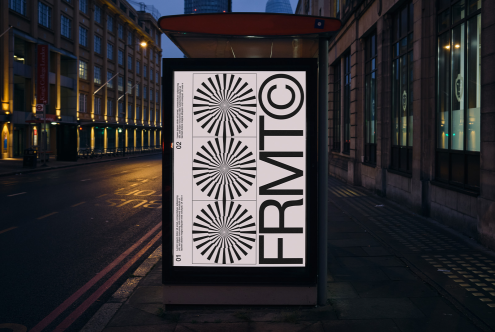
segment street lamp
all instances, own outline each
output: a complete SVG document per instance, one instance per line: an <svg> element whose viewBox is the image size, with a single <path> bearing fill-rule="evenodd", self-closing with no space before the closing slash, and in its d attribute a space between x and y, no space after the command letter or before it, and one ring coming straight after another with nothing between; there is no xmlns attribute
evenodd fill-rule
<svg viewBox="0 0 495 332"><path fill-rule="evenodd" d="M125 69L124 76L124 86L127 86L128 78L128 55L129 57L127 50L129 45L126 42L124 49L124 53L126 57L127 55L127 59L124 59L124 65ZM123 156L125 156L126 147L125 144L125 133L126 135L125 128L127 118L125 118L123 124L123 136L124 134L123 142ZM128 98L126 97L124 101L124 117L126 117L128 101ZM136 83L131 89L123 94L117 101L117 103L123 97L127 96L129 92L138 84ZM143 40L138 43L139 46L143 47L143 48L147 46L147 42Z"/></svg>

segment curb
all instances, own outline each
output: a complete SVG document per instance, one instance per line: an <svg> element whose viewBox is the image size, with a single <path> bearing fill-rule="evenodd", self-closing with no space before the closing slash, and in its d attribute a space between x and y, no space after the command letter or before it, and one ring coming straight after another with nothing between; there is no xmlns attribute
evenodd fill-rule
<svg viewBox="0 0 495 332"><path fill-rule="evenodd" d="M162 245L160 245L132 274L124 283L98 311L93 316L79 332L100 332L105 328L123 304L125 302L126 302L140 282L152 269L162 256Z"/></svg>
<svg viewBox="0 0 495 332"><path fill-rule="evenodd" d="M161 154L161 152L156 152L158 153L151 153L143 155L132 156L126 157L122 157L117 159L105 160L101 160L89 162L87 162L79 164L70 165L56 166L52 166L44 168L26 169L22 169L22 171L17 170L17 171L6 173L0 173L0 177L4 176L8 176L20 174L39 172L43 171L59 169L64 168L76 167L85 165L98 163L109 162L126 159L143 157L152 155Z"/></svg>

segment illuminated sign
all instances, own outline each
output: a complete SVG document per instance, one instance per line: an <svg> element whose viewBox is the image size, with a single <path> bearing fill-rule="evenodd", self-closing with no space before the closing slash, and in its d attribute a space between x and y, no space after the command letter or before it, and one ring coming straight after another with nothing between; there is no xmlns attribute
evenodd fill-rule
<svg viewBox="0 0 495 332"><path fill-rule="evenodd" d="M36 95L37 99L37 104L48 104L48 96L49 82L48 78L49 66L49 45L38 45L37 48L37 91Z"/></svg>
<svg viewBox="0 0 495 332"><path fill-rule="evenodd" d="M170 219L164 219L170 230L170 267L172 274L180 275L181 269L197 268L198 273L205 272L205 277L217 273L227 276L233 274L250 274L263 281L263 271L282 268L300 275L307 281L315 264L315 241L316 218L307 218L317 212L312 193L316 188L316 164L311 162L317 147L310 145L316 137L316 130L311 130L316 112L308 106L313 104L314 93L307 88L312 85L310 71L312 60L290 60L299 65L270 70L270 64L277 63L269 60L257 60L261 67L241 66L234 70L227 65L202 68L186 66L204 60L179 59L172 62L184 65L184 70L170 70L168 79L172 90L170 99L171 115L169 130L173 151L171 165Z"/></svg>

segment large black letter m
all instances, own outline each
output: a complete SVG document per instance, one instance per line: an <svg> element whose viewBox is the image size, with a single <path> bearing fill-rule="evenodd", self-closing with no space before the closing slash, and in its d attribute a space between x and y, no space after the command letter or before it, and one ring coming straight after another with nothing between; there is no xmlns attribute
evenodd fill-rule
<svg viewBox="0 0 495 332"><path fill-rule="evenodd" d="M293 173L293 174L283 178L264 185L259 188L259 195L303 195L303 189L269 189L271 188L290 181L300 177L303 175L303 171L270 158L285 157L303 157L303 152L260 152L260 160L271 164L289 171Z"/></svg>

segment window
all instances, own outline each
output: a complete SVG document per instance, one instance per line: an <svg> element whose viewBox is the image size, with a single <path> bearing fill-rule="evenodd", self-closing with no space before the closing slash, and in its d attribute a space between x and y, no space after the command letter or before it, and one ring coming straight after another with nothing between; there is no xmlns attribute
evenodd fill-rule
<svg viewBox="0 0 495 332"><path fill-rule="evenodd" d="M113 116L113 100L107 99L107 116Z"/></svg>
<svg viewBox="0 0 495 332"><path fill-rule="evenodd" d="M350 101L351 79L351 56L349 53L344 59L344 74L345 78L344 85L344 117L343 115L344 121L344 142L343 153L348 154L350 153Z"/></svg>
<svg viewBox="0 0 495 332"><path fill-rule="evenodd" d="M132 94L132 80L128 80L127 91L127 93Z"/></svg>
<svg viewBox="0 0 495 332"><path fill-rule="evenodd" d="M156 83L159 83L159 74L157 70L156 75Z"/></svg>
<svg viewBox="0 0 495 332"><path fill-rule="evenodd" d="M113 17L109 15L107 15L107 29L109 32L113 32Z"/></svg>
<svg viewBox="0 0 495 332"><path fill-rule="evenodd" d="M101 84L101 68L96 66L94 68L94 83L99 84Z"/></svg>
<svg viewBox="0 0 495 332"><path fill-rule="evenodd" d="M480 105L481 93L480 89L481 63L481 1L459 1L454 4L443 1L438 3L438 51L437 84L436 133L436 156L435 175L437 180L468 189L479 190L480 176Z"/></svg>
<svg viewBox="0 0 495 332"><path fill-rule="evenodd" d="M128 70L132 70L132 62L133 64L132 58L129 54L128 57Z"/></svg>
<svg viewBox="0 0 495 332"><path fill-rule="evenodd" d="M9 0L9 8L23 15L26 15L26 0Z"/></svg>
<svg viewBox="0 0 495 332"><path fill-rule="evenodd" d="M123 55L123 51L119 50L118 51L118 64L123 66L124 64Z"/></svg>
<svg viewBox="0 0 495 332"><path fill-rule="evenodd" d="M376 32L366 39L365 52L365 115L364 113L365 121L365 139L364 162L375 165L376 163L376 60L377 56L376 37Z"/></svg>
<svg viewBox="0 0 495 332"><path fill-rule="evenodd" d="M140 119L140 106L136 106L136 119Z"/></svg>
<svg viewBox="0 0 495 332"><path fill-rule="evenodd" d="M128 32L127 39L127 43L128 45L132 45L132 33L130 32Z"/></svg>
<svg viewBox="0 0 495 332"><path fill-rule="evenodd" d="M145 78L147 77L147 67L145 64L144 67L143 73Z"/></svg>
<svg viewBox="0 0 495 332"><path fill-rule="evenodd" d="M119 117L123 117L125 116L124 111L124 106L122 102L121 102L119 103L118 104L118 115Z"/></svg>
<svg viewBox="0 0 495 332"><path fill-rule="evenodd" d="M124 77L120 76L118 78L118 91L123 92L123 78Z"/></svg>
<svg viewBox="0 0 495 332"><path fill-rule="evenodd" d="M140 84L137 84L136 87L136 96L139 97L140 95Z"/></svg>
<svg viewBox="0 0 495 332"><path fill-rule="evenodd" d="M38 4L39 24L48 28L51 28L51 11L52 9L48 6L40 2Z"/></svg>
<svg viewBox="0 0 495 332"><path fill-rule="evenodd" d="M334 68L334 84L333 107L333 144L332 151L340 152L341 146L340 148L341 140L341 107L341 70L340 59L338 59L338 64Z"/></svg>
<svg viewBox="0 0 495 332"><path fill-rule="evenodd" d="M87 111L87 95L81 94L80 93L79 102L79 112L86 113Z"/></svg>
<svg viewBox="0 0 495 332"><path fill-rule="evenodd" d="M108 88L112 88L114 87L113 84L113 80L112 78L114 75L112 72L108 71L107 74L107 79L108 83L107 84Z"/></svg>
<svg viewBox="0 0 495 332"><path fill-rule="evenodd" d="M339 19L340 19L340 0L336 0L335 2L334 0L335 7L334 11L335 13L335 17Z"/></svg>
<svg viewBox="0 0 495 332"><path fill-rule="evenodd" d="M120 39L124 39L123 34L124 36L123 30L123 26L120 24L118 24L118 36Z"/></svg>
<svg viewBox="0 0 495 332"><path fill-rule="evenodd" d="M94 100L94 114L99 115L101 115L101 98L97 97L95 97Z"/></svg>
<svg viewBox="0 0 495 332"><path fill-rule="evenodd" d="M156 53L156 62L159 66L159 55L160 54Z"/></svg>
<svg viewBox="0 0 495 332"><path fill-rule="evenodd" d="M88 10L88 5L87 0L80 0L79 4L79 8L83 13L87 14Z"/></svg>
<svg viewBox="0 0 495 332"><path fill-rule="evenodd" d="M145 100L147 97L147 86L143 86L143 96Z"/></svg>
<svg viewBox="0 0 495 332"><path fill-rule="evenodd" d="M128 106L127 118L130 119L132 119L132 104L129 103Z"/></svg>
<svg viewBox="0 0 495 332"><path fill-rule="evenodd" d="M136 73L139 74L140 74L140 62L138 61L136 61Z"/></svg>
<svg viewBox="0 0 495 332"><path fill-rule="evenodd" d="M397 12L393 19L392 68L392 131L391 168L397 170L409 173L412 172L413 119L413 87L412 89L413 78L413 4L409 3Z"/></svg>
<svg viewBox="0 0 495 332"><path fill-rule="evenodd" d="M150 80L153 81L153 69L150 68Z"/></svg>
<svg viewBox="0 0 495 332"><path fill-rule="evenodd" d="M143 121L147 121L148 120L147 117L146 107L143 107Z"/></svg>
<svg viewBox="0 0 495 332"><path fill-rule="evenodd" d="M101 54L101 38L97 36L95 36L94 41L94 49L95 53Z"/></svg>
<svg viewBox="0 0 495 332"><path fill-rule="evenodd" d="M86 47L88 46L88 40L87 36L88 30L80 26L79 29L79 44Z"/></svg>
<svg viewBox="0 0 495 332"><path fill-rule="evenodd" d="M96 6L95 7L94 14L94 18L95 22L102 24L101 23L101 11L100 7Z"/></svg>
<svg viewBox="0 0 495 332"><path fill-rule="evenodd" d="M150 61L154 60L153 59L153 49L150 48L150 54L149 58L150 56Z"/></svg>
<svg viewBox="0 0 495 332"><path fill-rule="evenodd" d="M159 91L157 89L156 94L156 102L159 103L160 101L159 95Z"/></svg>
<svg viewBox="0 0 495 332"><path fill-rule="evenodd" d="M153 101L153 89L150 89L150 93L149 100L152 101Z"/></svg>
<svg viewBox="0 0 495 332"><path fill-rule="evenodd" d="M65 16L63 15L61 15L61 35L67 38L71 38L71 20Z"/></svg>
<svg viewBox="0 0 495 332"><path fill-rule="evenodd" d="M113 60L113 45L109 43L107 45L107 57L109 60Z"/></svg>
<svg viewBox="0 0 495 332"><path fill-rule="evenodd" d="M88 79L88 63L84 61L80 60L79 61L79 78L84 79Z"/></svg>

